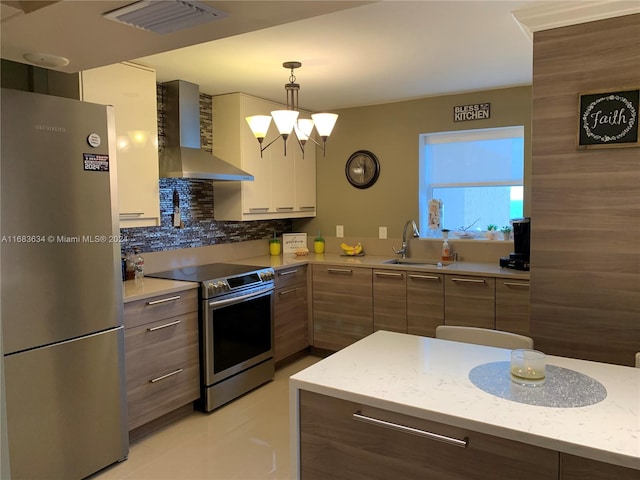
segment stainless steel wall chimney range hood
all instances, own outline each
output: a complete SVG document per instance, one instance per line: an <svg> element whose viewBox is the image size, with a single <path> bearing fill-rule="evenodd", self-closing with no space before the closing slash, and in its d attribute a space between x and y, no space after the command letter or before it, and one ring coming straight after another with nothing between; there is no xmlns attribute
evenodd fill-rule
<svg viewBox="0 0 640 480"><path fill-rule="evenodd" d="M254 176L203 150L200 146L199 86L195 84L180 80L163 83L165 87L165 130L166 146L159 151L160 167L160 178L180 178L203 179L222 181L254 181Z"/></svg>

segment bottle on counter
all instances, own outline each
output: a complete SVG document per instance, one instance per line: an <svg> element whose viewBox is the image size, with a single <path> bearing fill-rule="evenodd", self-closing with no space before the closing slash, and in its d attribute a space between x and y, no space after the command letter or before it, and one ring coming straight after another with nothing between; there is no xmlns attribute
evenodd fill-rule
<svg viewBox="0 0 640 480"><path fill-rule="evenodd" d="M443 242L441 254L441 260L444 261L449 261L451 258L451 252L450 247L448 243L448 230L446 231L443 230Z"/></svg>
<svg viewBox="0 0 640 480"><path fill-rule="evenodd" d="M126 261L125 274L125 280L133 280L135 277L135 260L134 253L130 251L127 255Z"/></svg>
<svg viewBox="0 0 640 480"><path fill-rule="evenodd" d="M144 259L140 253L140 249L135 247L134 252L134 278L138 279L144 277Z"/></svg>

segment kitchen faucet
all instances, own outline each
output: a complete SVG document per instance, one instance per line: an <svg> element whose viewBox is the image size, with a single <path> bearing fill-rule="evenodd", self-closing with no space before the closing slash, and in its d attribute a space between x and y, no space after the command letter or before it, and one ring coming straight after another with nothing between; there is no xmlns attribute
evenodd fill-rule
<svg viewBox="0 0 640 480"><path fill-rule="evenodd" d="M402 259L406 258L408 246L407 231L410 224L413 230L412 235L413 237L418 238L420 235L416 224L414 220L408 220L404 226L402 240L402 245L401 249L397 250L393 246L393 253L400 254Z"/></svg>

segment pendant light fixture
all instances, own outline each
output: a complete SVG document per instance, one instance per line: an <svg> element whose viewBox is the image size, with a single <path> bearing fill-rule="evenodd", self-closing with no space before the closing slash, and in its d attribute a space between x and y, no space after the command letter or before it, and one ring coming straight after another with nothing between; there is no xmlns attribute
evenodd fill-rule
<svg viewBox="0 0 640 480"><path fill-rule="evenodd" d="M263 143L269 128L272 118L284 142L284 153L286 157L286 145L289 135L293 132L304 155L305 144L309 140L322 148L324 156L326 145L326 140L330 135L339 115L330 113L320 113L312 114L310 119L299 119L298 96L300 86L296 81L294 70L302 66L301 62L295 61L283 62L283 68L290 69L289 83L285 84L285 88L287 100L287 109L272 111L270 115L258 115L246 117L248 124L259 143L261 158L263 151L276 141L277 137L263 147ZM311 136L314 126L323 143L319 143Z"/></svg>

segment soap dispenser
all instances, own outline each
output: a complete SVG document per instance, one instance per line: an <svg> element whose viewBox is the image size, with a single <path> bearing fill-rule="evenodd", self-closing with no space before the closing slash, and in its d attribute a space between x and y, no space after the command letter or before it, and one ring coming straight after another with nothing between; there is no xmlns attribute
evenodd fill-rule
<svg viewBox="0 0 640 480"><path fill-rule="evenodd" d="M451 253L449 244L448 243L448 231L442 230L443 236L443 240L441 256L441 260L444 261L449 261L451 257Z"/></svg>

